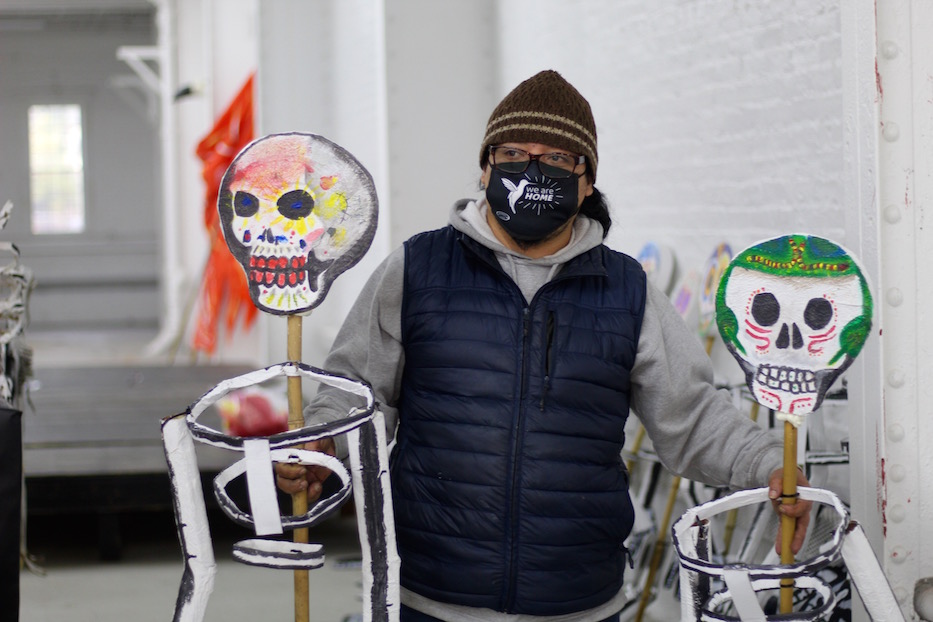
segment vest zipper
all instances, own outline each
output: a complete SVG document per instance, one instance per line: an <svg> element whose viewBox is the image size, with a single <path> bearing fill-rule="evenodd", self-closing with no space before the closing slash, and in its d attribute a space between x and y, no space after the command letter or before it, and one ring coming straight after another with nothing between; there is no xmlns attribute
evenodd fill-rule
<svg viewBox="0 0 933 622"><path fill-rule="evenodd" d="M511 487L509 499L509 514L508 575L505 598L504 611L509 612L514 608L515 586L517 579L517 563L516 556L518 548L517 544L518 526L518 491L520 487L519 481L518 456L522 442L523 426L523 406L526 396L527 385L526 376L531 317L531 309L526 305L523 310L522 323L522 348L520 372L521 382L520 398L512 432L512 444L510 466L510 476Z"/></svg>
<svg viewBox="0 0 933 622"><path fill-rule="evenodd" d="M527 388L526 370L528 355L527 351L530 332L531 316L530 308L527 305L523 310L522 325L522 355L520 372L521 374L521 384L520 397L523 401L526 396Z"/></svg>
<svg viewBox="0 0 933 622"><path fill-rule="evenodd" d="M551 376L552 360L552 354L554 338L555 323L553 311L549 311L546 323L546 328L544 378L542 393L539 405L540 410L544 411L546 396L549 389L549 385Z"/></svg>

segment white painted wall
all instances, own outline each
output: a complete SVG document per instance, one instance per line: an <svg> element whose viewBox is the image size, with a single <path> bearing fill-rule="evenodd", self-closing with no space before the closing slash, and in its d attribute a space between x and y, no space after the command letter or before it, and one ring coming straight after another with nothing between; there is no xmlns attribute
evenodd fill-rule
<svg viewBox="0 0 933 622"><path fill-rule="evenodd" d="M736 249L783 232L806 231L841 241L860 257L875 288L877 332L847 376L850 382L851 501L907 610L917 579L933 576L933 454L929 388L931 333L925 324L931 291L922 268L933 254L923 212L933 200L932 38L933 6L928 0L733 0L470 0L163 0L170 11L173 87L193 85L196 94L173 103L177 228L174 239L185 304L192 303L208 247L203 225L203 187L194 148L252 70L258 70L259 134L297 130L320 133L348 148L373 174L381 201L378 237L362 263L339 278L327 300L306 319L304 360L319 365L346 311L373 267L412 233L443 225L450 202L476 193L477 151L490 110L516 83L547 67L559 70L589 99L595 112L600 142L599 186L614 208L610 245L634 255L648 239L675 247L682 269L699 268L714 245L725 239ZM216 362L246 361L258 365L284 359L284 321L266 317L250 333L221 334ZM2 0L0 11L26 11L59 5L53 0ZM30 83L10 74L3 96L20 96ZM118 9L139 0L100 0L95 7ZM146 257L155 258L155 243L141 239ZM143 167L120 177L152 173L149 159ZM114 170L135 164L127 157Z"/></svg>
<svg viewBox="0 0 933 622"><path fill-rule="evenodd" d="M933 337L928 321L933 294L925 267L933 253L933 238L925 218L933 202L933 39L933 6L921 0L892 0L878 3L876 15L877 68L878 188L875 201L880 252L880 277L877 293L878 307L884 330L880 383L883 387L883 416L878 425L881 430L883 463L884 567L899 599L915 603L917 619L933 620L933 583L914 587L918 579L933 577L933 459L930 441L933 437L933 389L930 385Z"/></svg>
<svg viewBox="0 0 933 622"><path fill-rule="evenodd" d="M13 201L14 211L0 238L17 243L22 252L22 263L34 272L37 284L31 299L31 326L47 329L112 326L153 327L158 321L159 192L157 104L134 74L114 56L116 48L127 45L144 46L153 42L154 31L146 15L97 21L90 17L69 19L52 15L44 19L3 16L0 39L0 186L0 202ZM29 106L39 104L79 104L82 109L85 180L85 229L81 234L33 235L30 228L30 196L27 119Z"/></svg>
<svg viewBox="0 0 933 622"><path fill-rule="evenodd" d="M375 0L281 1L261 4L261 57L259 78L260 134L297 130L320 134L348 149L373 175L380 201L379 227L372 247L360 263L338 278L325 301L303 320L304 361L320 366L346 313L373 268L413 233L445 225L448 209L456 199L476 193L479 172L478 147L489 111L495 105L491 69L494 32L486 27L493 2L454 3L425 0L401 0L385 3ZM278 360L285 356L285 322L266 317L268 358ZM301 41L300 45L282 45L282 41Z"/></svg>
<svg viewBox="0 0 933 622"><path fill-rule="evenodd" d="M615 220L610 245L635 255L645 241L654 240L675 246L682 265L700 269L717 242L724 240L739 248L779 232L798 229L838 240L843 232L841 47L838 1L718 2L607 0L601 2L516 0L499 4L502 69L502 90L544 68L556 68L590 100L596 118L600 149L599 186L613 204Z"/></svg>
<svg viewBox="0 0 933 622"><path fill-rule="evenodd" d="M446 225L450 206L459 198L479 196L479 150L488 117L500 98L497 79L501 63L497 55L494 0L459 2L428 0L386 1L386 63L388 106L389 154L391 169L390 195L396 216L389 225L392 245L396 247L413 234Z"/></svg>
<svg viewBox="0 0 933 622"><path fill-rule="evenodd" d="M302 321L303 361L320 366L349 308L368 276L388 251L388 228L391 221L386 146L384 54L382 4L371 0L323 1L287 1L262 4L261 22L262 26L259 95L260 109L258 135L291 131L301 131L320 135L344 147L358 159L373 177L380 202L377 234L368 252L359 263L337 278L326 299ZM261 320L268 333L264 346L270 361L286 360L287 332L285 318L267 317ZM282 41L295 41L296 45L282 45Z"/></svg>
<svg viewBox="0 0 933 622"><path fill-rule="evenodd" d="M178 347L183 356L190 352L191 334L198 309L198 294L209 245L209 238L204 226L205 196L201 162L195 152L198 144L212 128L214 121L225 109L251 73L257 70L259 60L258 0L171 0L166 3L171 14L174 33L176 85L173 92L185 86L193 88L193 94L175 101L174 108L177 148L174 159L177 175L177 208L179 265L183 266L182 301L185 306L183 332ZM263 348L264 325L258 321L248 332L238 323L236 332L229 334L221 321L217 335L218 350L212 360L218 362L257 362L267 357Z"/></svg>
<svg viewBox="0 0 933 622"><path fill-rule="evenodd" d="M840 241L863 259L876 290L878 328L893 318L902 326L921 327L925 300L912 292L929 292L919 273L901 271L905 261L919 264L933 252L922 232L922 204L932 198L928 175L897 170L877 185L883 204L892 203L901 217L892 238L879 237L875 188L878 132L873 99L875 8L871 0L781 0L770 3L660 0L488 0L470 3L430 0L355 0L351 2L282 0L260 4L257 21L216 27L212 33L240 43L256 34L259 47L261 133L296 130L318 132L350 149L374 175L381 200L379 235L366 259L338 280L327 301L305 320L305 358L318 365L346 311L372 267L411 233L442 225L452 200L476 193L476 153L488 114L501 97L520 81L545 68L556 68L590 100L596 116L600 147L599 186L614 208L609 245L634 255L648 239L675 247L682 269L699 268L716 243L727 240L736 250L767 237L798 230ZM851 500L854 514L864 525L908 612L916 579L933 574L928 534L933 496L920 474L931 472L930 427L918 378L929 364L928 335L917 341L902 335L894 355L874 336L849 375L852 388L849 409L853 462ZM878 3L879 31L892 27L899 51L912 51L907 112L896 113L903 132L917 140L889 162L910 156L911 171L929 171L929 84L917 59L930 57L912 20L929 20L929 8L919 0ZM206 70L220 103L222 73L230 95L238 64L215 49ZM902 384L885 386L886 401L904 386L915 392L900 411L881 413L880 382L900 369ZM284 354L284 329L270 320L254 343L274 361ZM901 310L889 307L887 280L912 275L899 285L916 323L902 323ZM882 461L890 451L903 457L904 479L895 486L882 480ZM885 523L878 513L896 499L904 519ZM879 73L896 72L905 55L879 61ZM899 435L885 420L895 416L905 435ZM906 249L907 257L886 254L885 249ZM229 8L210 4L209 15Z"/></svg>

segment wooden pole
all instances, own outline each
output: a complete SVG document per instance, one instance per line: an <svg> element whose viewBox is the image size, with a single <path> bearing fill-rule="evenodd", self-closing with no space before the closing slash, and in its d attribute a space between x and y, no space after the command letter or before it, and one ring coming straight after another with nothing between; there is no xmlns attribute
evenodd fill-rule
<svg viewBox="0 0 933 622"><path fill-rule="evenodd" d="M296 429L304 426L302 390L301 385L301 377L296 375L287 377L287 392L289 412L289 429ZM309 622L309 574L307 569L294 570L295 622ZM301 359L302 327L302 315L288 315L287 320L287 357L290 362L298 364ZM292 495L292 514L297 515L305 514L308 509L307 491L304 489ZM297 543L308 543L309 536L307 527L293 530L293 541Z"/></svg>
<svg viewBox="0 0 933 622"><path fill-rule="evenodd" d="M792 505L796 502L797 488L797 429L790 421L785 421L784 428L783 486L782 504ZM789 516L781 515L781 564L786 565L793 564L795 560L791 547L796 526L796 518ZM780 613L791 613L793 609L793 600L794 578L781 579L780 598Z"/></svg>

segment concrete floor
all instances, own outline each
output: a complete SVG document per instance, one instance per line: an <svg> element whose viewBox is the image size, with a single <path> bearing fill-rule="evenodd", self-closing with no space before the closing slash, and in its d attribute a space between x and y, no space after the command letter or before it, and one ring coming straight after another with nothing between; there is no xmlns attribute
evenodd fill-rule
<svg viewBox="0 0 933 622"><path fill-rule="evenodd" d="M98 529L97 516L85 515L66 521L59 517L41 516L30 519L28 527L29 552L44 575L25 569L20 576L21 603L20 622L165 622L172 619L183 566L172 515L167 512L147 512L122 516L121 528L124 546L121 560L101 562L97 545ZM231 560L232 543L251 534L211 512L212 533L218 566L215 585L208 607L206 621L257 620L294 620L293 580L291 572L250 567ZM360 612L361 571L358 563L359 549L355 517L333 517L312 531L310 541L324 543L327 559L323 568L310 572L310 619L315 622L344 622ZM670 622L680 617L676 602L668 595L648 607L644 622Z"/></svg>
<svg viewBox="0 0 933 622"><path fill-rule="evenodd" d="M101 522L97 515L57 516L42 515L30 517L27 526L28 552L33 565L20 573L20 622L106 622L127 621L142 622L171 620L184 566L172 514L166 510L121 514L118 541L122 544L119 559L102 559L113 554L113 533L101 534L101 528L114 529L111 519ZM251 533L233 524L215 510L210 513L214 550L218 566L215 586L207 612L206 621L251 620L292 620L294 603L291 572L246 566L232 560L231 551L235 541L252 537ZM310 573L311 620L315 622L345 622L360 610L361 577L356 519L352 516L332 518L312 530L311 541L325 544L326 566ZM679 605L674 594L666 589L648 608L643 622L670 622L679 618Z"/></svg>
<svg viewBox="0 0 933 622"><path fill-rule="evenodd" d="M124 545L122 558L117 561L101 562L97 546L97 518L90 515L66 522L54 517L31 518L28 528L29 551L43 571L43 576L25 569L21 574L20 622L166 622L172 618L183 569L183 563L171 512L152 512L123 516L121 527ZM234 541L249 537L249 533L213 514L211 520L218 570L206 617L207 621L254 620L294 620L293 578L291 572L246 566L232 560L230 553ZM358 595L361 578L355 517L330 519L312 532L311 540L325 544L326 566L310 573L311 621L342 622L348 615L360 613Z"/></svg>

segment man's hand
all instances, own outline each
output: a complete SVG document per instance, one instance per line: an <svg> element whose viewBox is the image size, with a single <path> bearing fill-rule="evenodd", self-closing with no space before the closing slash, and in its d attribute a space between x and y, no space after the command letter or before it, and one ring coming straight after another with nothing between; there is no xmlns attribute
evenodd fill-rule
<svg viewBox="0 0 933 622"><path fill-rule="evenodd" d="M324 466L306 466L298 464L280 463L275 463L276 482L279 489L289 494L294 494L304 489L307 489L307 499L309 503L317 500L321 495L323 483L332 472ZM325 438L320 440L306 443L302 449L321 452L335 456L335 445L332 438Z"/></svg>
<svg viewBox="0 0 933 622"><path fill-rule="evenodd" d="M803 545L808 525L810 521L810 514L812 502L798 498L794 504L782 504L781 497L783 490L783 469L776 469L769 478L769 497L776 513L780 516L786 515L796 518L795 532L791 545L792 553L797 554ZM801 471L797 468L797 486L810 487L809 482ZM776 540L775 550L780 555L782 539L780 522Z"/></svg>

